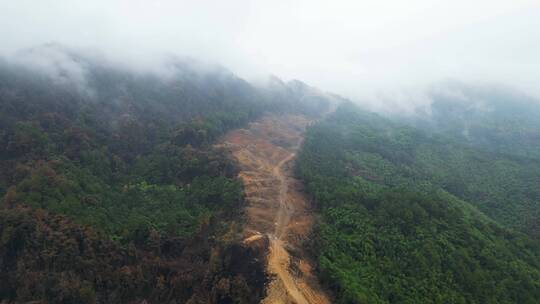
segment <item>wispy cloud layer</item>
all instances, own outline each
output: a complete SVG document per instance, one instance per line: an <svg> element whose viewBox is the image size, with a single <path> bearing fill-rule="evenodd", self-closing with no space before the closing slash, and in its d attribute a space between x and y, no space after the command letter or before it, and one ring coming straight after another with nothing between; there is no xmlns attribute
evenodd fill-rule
<svg viewBox="0 0 540 304"><path fill-rule="evenodd" d="M354 1L135 1L20 0L16 1L0 0L0 51L5 54L44 43L56 42L75 47L95 49L130 65L151 66L160 58L157 54L176 54L221 63L241 76L249 78L272 73L284 78L298 78L319 87L354 98L377 100L381 94L424 86L442 79L455 79L471 82L496 82L517 87L531 93L540 95L540 2L524 0L468 0Z"/></svg>

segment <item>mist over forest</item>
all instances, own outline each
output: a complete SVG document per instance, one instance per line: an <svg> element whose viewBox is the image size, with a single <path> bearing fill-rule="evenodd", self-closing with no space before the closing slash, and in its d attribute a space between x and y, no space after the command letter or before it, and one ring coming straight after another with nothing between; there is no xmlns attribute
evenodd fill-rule
<svg viewBox="0 0 540 304"><path fill-rule="evenodd" d="M539 3L527 0L433 1L272 1L123 1L0 1L0 303L185 303L194 304L267 303L345 303L537 303L540 296L540 134Z"/></svg>

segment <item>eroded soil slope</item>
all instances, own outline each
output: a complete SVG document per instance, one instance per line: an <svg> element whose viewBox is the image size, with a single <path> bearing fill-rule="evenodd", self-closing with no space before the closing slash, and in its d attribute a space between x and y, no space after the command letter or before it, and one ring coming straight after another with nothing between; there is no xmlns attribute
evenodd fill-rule
<svg viewBox="0 0 540 304"><path fill-rule="evenodd" d="M225 137L224 142L241 167L240 176L244 183L248 203L246 208L247 220L244 231L244 243L247 245L265 240L269 241L267 260L267 272L274 277L267 288L267 296L262 303L329 303L327 296L323 293L312 272L312 266L301 247L302 240L307 236L311 228L313 220L308 202L303 195L301 183L292 177L292 163L303 139L302 135L310 121L303 116L291 115L267 115L258 121L250 124L248 128L232 131Z"/></svg>

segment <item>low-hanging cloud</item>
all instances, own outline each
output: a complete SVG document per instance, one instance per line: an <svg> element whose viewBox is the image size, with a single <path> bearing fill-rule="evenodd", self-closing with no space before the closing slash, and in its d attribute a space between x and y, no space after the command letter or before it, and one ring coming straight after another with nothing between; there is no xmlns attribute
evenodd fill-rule
<svg viewBox="0 0 540 304"><path fill-rule="evenodd" d="M540 56L540 2L533 0L468 0L439 1L435 0L383 1L368 0L360 1L216 1L136 1L20 0L16 1L0 0L0 52L7 56L23 49L46 43L55 42L77 48L94 49L128 65L149 68L162 59L162 54L174 54L222 64L241 76L249 79L271 73L287 79L297 78L324 89L356 99L371 100L374 104L382 99L409 100L415 95L405 92L445 79L456 79L468 82L494 82L513 86L532 94L540 95Z"/></svg>

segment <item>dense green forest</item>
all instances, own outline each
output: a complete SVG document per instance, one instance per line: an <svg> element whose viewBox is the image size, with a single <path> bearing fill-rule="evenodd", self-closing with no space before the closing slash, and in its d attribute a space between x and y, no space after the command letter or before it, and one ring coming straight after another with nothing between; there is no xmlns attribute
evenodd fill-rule
<svg viewBox="0 0 540 304"><path fill-rule="evenodd" d="M0 62L0 192L2 207L0 214L0 300L19 301L44 300L51 303L115 303L145 300L162 303L254 303L261 297L266 279L262 263L245 263L245 259L255 262L258 254L235 244L239 228L244 194L234 166L214 143L228 129L240 127L268 111L316 113L329 101L309 96L311 88L301 83L284 83L278 80L269 88L254 87L220 67L202 67L195 62L172 60L167 65L167 74L134 71L91 56L84 56L56 45L49 45L44 48L62 59L44 68L9 62Z"/></svg>
<svg viewBox="0 0 540 304"><path fill-rule="evenodd" d="M540 162L533 158L476 147L440 132L425 132L362 110L350 104L343 104L325 119L308 129L303 147L296 164L296 174L305 182L306 190L316 202L321 218L313 237L312 248L318 259L321 278L328 287L335 291L338 303L536 303L540 295L540 251L538 218L540 207Z"/></svg>
<svg viewBox="0 0 540 304"><path fill-rule="evenodd" d="M27 51L41 60L54 53L49 64L0 61L0 302L95 303L258 303L268 282L262 251L239 244L244 194L236 166L217 143L226 131L243 126L266 113L297 113L315 117L327 111L330 102L344 102L339 96L323 94L299 81L284 82L273 77L267 86L255 87L224 69L187 60L171 59L161 70L144 72L54 45ZM458 86L434 93L429 109L411 116L385 118L346 103L310 127L294 168L320 215L308 245L316 259L321 280L334 294L337 303L536 303L540 295L540 143L540 111L536 101L514 92Z"/></svg>

